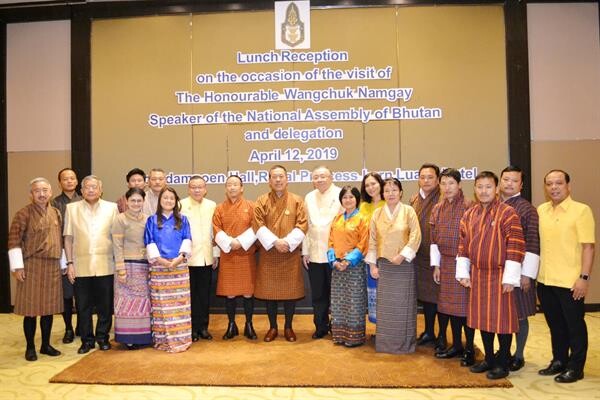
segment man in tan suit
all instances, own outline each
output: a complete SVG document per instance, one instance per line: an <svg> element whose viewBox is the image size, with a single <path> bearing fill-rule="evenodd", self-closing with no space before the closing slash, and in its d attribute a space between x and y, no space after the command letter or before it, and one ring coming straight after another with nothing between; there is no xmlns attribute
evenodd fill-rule
<svg viewBox="0 0 600 400"><path fill-rule="evenodd" d="M82 193L84 200L68 204L65 217L65 225L63 233L69 280L75 285L75 294L77 301L77 310L82 343L77 353L84 354L94 348L96 340L101 350L108 350L112 347L109 342L109 333L112 323L114 265L111 229L118 212L116 203L105 201L100 198L102 194L102 181L95 176L89 175L82 180ZM95 307L98 317L95 334L93 330L92 313Z"/></svg>

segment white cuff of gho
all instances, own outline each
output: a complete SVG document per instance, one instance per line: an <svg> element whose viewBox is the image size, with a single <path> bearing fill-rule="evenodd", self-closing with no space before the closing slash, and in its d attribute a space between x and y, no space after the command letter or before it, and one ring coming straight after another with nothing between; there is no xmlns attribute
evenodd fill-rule
<svg viewBox="0 0 600 400"><path fill-rule="evenodd" d="M522 270L521 274L526 276L532 279L536 279L538 274L539 268L540 256L533 253L526 252L522 265Z"/></svg>
<svg viewBox="0 0 600 400"><path fill-rule="evenodd" d="M405 246L401 251L400 254L404 257L407 262L411 262L415 257L416 256L416 252L411 248L409 246Z"/></svg>
<svg viewBox="0 0 600 400"><path fill-rule="evenodd" d="M437 244L431 244L430 247L430 265L439 267L441 264L441 254L440 252Z"/></svg>
<svg viewBox="0 0 600 400"><path fill-rule="evenodd" d="M184 239L180 247L179 251L180 255L181 253L185 254L185 257L189 259L191 257L192 253L192 241L189 239Z"/></svg>
<svg viewBox="0 0 600 400"><path fill-rule="evenodd" d="M299 228L294 228L284 239L288 244L290 248L290 252L292 252L301 244L304 239L305 235Z"/></svg>
<svg viewBox="0 0 600 400"><path fill-rule="evenodd" d="M8 249L9 263L11 272L14 272L16 270L25 268L24 267L24 262L21 248L13 248L9 250Z"/></svg>
<svg viewBox="0 0 600 400"><path fill-rule="evenodd" d="M215 237L215 241L216 243L221 249L224 253L229 253L231 250L231 243L233 239L223 231L219 231Z"/></svg>
<svg viewBox="0 0 600 400"><path fill-rule="evenodd" d="M502 278L502 284L509 284L515 287L520 287L521 271L521 263L514 261L510 260L506 260L505 265L504 272Z"/></svg>
<svg viewBox="0 0 600 400"><path fill-rule="evenodd" d="M249 228L241 234L236 238L239 242L244 250L246 251L253 245L257 238L252 229L253 228Z"/></svg>
<svg viewBox="0 0 600 400"><path fill-rule="evenodd" d="M160 257L160 253L156 244L157 243L149 243L146 247L148 261L152 261Z"/></svg>
<svg viewBox="0 0 600 400"><path fill-rule="evenodd" d="M460 281L462 279L470 279L470 268L471 262L469 258L465 257L456 257L456 271L455 276L456 280Z"/></svg>
<svg viewBox="0 0 600 400"><path fill-rule="evenodd" d="M279 239L276 235L272 233L269 229L264 226L263 226L257 230L256 235L258 239L262 245L267 251L271 249L274 245L275 241Z"/></svg>

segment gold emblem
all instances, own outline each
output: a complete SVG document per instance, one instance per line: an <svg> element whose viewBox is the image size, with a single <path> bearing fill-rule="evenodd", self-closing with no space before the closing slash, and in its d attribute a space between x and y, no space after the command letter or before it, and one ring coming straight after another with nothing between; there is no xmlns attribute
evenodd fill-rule
<svg viewBox="0 0 600 400"><path fill-rule="evenodd" d="M294 47L303 42L304 40L304 23L300 19L298 6L292 1L287 8L285 21L281 27L281 41L290 47Z"/></svg>

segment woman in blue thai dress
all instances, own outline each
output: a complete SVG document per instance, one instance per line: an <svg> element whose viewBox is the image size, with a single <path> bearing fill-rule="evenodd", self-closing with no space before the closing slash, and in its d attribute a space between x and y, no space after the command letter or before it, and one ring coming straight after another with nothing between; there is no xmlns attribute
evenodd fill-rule
<svg viewBox="0 0 600 400"><path fill-rule="evenodd" d="M191 233L189 223L186 217L180 214L180 207L179 198L175 190L170 187L165 187L159 194L157 212L146 220L145 241L148 259L151 265L150 270L150 289L152 308L152 331L154 348L173 353L185 351L189 348L192 342L191 331L191 310L189 276L187 260L191 253Z"/></svg>

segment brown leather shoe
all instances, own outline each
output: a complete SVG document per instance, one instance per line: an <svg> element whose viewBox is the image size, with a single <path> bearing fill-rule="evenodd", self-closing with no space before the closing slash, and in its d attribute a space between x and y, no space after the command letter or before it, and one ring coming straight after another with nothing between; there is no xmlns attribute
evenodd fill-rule
<svg viewBox="0 0 600 400"><path fill-rule="evenodd" d="M270 342L274 340L278 335L278 330L275 328L270 328L266 334L264 338L265 343L266 342Z"/></svg>
<svg viewBox="0 0 600 400"><path fill-rule="evenodd" d="M292 328L286 328L284 331L284 335L286 340L289 342L295 342L297 338Z"/></svg>

